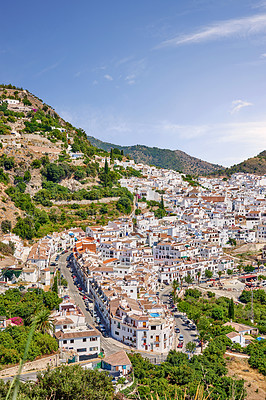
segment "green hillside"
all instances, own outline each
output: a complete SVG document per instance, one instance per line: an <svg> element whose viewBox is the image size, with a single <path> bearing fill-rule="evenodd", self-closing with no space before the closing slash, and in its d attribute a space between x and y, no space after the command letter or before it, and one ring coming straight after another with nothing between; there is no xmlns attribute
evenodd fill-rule
<svg viewBox="0 0 266 400"><path fill-rule="evenodd" d="M264 150L256 156L248 159L244 161L229 168L223 169L219 171L217 171L216 175L225 175L230 176L235 173L247 173L259 175L263 175L266 174L266 150Z"/></svg>
<svg viewBox="0 0 266 400"><path fill-rule="evenodd" d="M0 228L0 232L5 233L11 231L23 238L29 240L46 235L51 232L63 230L75 226L85 227L90 224L106 224L108 220L131 212L132 196L125 188L121 188L118 182L120 178L138 173L135 169L127 170L122 168L114 169L113 165L105 166L105 160L109 153L94 146L88 140L85 132L81 129L77 129L58 115L53 108L28 91L11 85L0 85Z"/></svg>
<svg viewBox="0 0 266 400"><path fill-rule="evenodd" d="M104 142L91 136L88 136L89 141L95 146L101 149L108 151L112 148L117 148L123 151L125 155L128 155L138 163L142 163L152 165L163 168L171 169L193 175L205 175L212 172L220 170L222 167L218 165L209 163L200 159L191 156L182 151L178 150L161 149L156 147L150 147L142 145L126 146L115 145L111 143Z"/></svg>

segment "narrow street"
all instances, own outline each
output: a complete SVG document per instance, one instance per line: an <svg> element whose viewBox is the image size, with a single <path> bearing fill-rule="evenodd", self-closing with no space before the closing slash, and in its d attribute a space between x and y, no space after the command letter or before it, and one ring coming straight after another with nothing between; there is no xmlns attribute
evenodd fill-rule
<svg viewBox="0 0 266 400"><path fill-rule="evenodd" d="M58 262L58 266L62 275L64 276L68 283L67 293L75 302L80 308L84 314L86 321L89 325L97 327L90 313L86 310L86 306L78 289L74 284L70 269L66 267L67 263L66 259L70 252L60 255ZM176 325L180 330L180 334L182 334L184 338L184 343L183 348L176 348L178 341L179 334L176 334L174 341L174 345L177 351L185 352L185 347L187 343L191 341L195 341L197 337L197 331L193 331L188 328L183 322L180 318L175 316ZM127 351L134 351L134 349L127 346L110 337L104 337L101 333L101 346L106 356L107 356L123 349ZM169 295L172 290L172 286L167 286L160 292L159 296L160 300L164 302L165 304L168 303ZM152 359L160 356L153 353L142 352L143 356ZM176 313L177 316L181 313Z"/></svg>
<svg viewBox="0 0 266 400"><path fill-rule="evenodd" d="M197 342L196 341L196 340L198 336L198 332L190 329L182 320L180 317L183 314L178 311L174 313L175 322L176 326L180 329L180 333L177 333L175 339L175 345L177 346L178 342L178 338L180 334L183 335L184 341L184 343L183 348L176 348L177 351L180 351L185 352L185 348L187 343L193 341ZM168 285L170 286L167 286L160 292L159 297L160 299L164 304L168 304L169 296L172 290L172 286ZM199 352L201 348L197 347L197 352Z"/></svg>

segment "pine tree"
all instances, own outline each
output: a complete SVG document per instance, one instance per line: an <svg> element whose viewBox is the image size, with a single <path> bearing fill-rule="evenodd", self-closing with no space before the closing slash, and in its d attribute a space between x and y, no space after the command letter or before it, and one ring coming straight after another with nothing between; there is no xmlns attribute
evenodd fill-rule
<svg viewBox="0 0 266 400"><path fill-rule="evenodd" d="M108 161L107 163L107 158L105 158L105 162L104 171L107 176L109 172Z"/></svg>
<svg viewBox="0 0 266 400"><path fill-rule="evenodd" d="M113 150L111 147L110 156L110 161L113 162L114 160Z"/></svg>
<svg viewBox="0 0 266 400"><path fill-rule="evenodd" d="M232 298L231 299L228 306L228 315L229 319L234 320L235 313L234 312L234 302Z"/></svg>
<svg viewBox="0 0 266 400"><path fill-rule="evenodd" d="M161 196L160 207L162 210L165 210L163 196Z"/></svg>
<svg viewBox="0 0 266 400"><path fill-rule="evenodd" d="M124 155L124 151L122 149L121 151L121 155L123 156Z"/></svg>

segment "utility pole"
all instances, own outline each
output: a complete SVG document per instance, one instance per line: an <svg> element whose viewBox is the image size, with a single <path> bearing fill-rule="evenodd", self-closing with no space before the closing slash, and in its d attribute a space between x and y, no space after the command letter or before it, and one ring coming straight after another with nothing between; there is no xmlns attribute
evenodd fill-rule
<svg viewBox="0 0 266 400"><path fill-rule="evenodd" d="M251 322L254 323L254 316L253 301L253 288L251 288Z"/></svg>

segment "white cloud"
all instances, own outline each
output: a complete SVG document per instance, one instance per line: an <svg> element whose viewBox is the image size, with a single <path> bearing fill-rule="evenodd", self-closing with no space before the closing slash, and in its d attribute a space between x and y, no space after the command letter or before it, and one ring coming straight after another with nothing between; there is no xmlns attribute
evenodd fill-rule
<svg viewBox="0 0 266 400"><path fill-rule="evenodd" d="M50 71L55 69L59 66L60 62L59 61L46 67L34 75L37 77L38 77Z"/></svg>
<svg viewBox="0 0 266 400"><path fill-rule="evenodd" d="M109 81L113 81L113 77L111 75L107 74L106 75L105 73L104 78Z"/></svg>
<svg viewBox="0 0 266 400"><path fill-rule="evenodd" d="M204 27L200 30L186 35L179 35L171 39L162 42L157 48L166 47L173 47L186 44L206 42L207 41L216 40L224 38L228 38L234 36L245 37L261 33L266 32L266 14L253 15L254 16L228 20L218 22L208 26Z"/></svg>
<svg viewBox="0 0 266 400"><path fill-rule="evenodd" d="M135 84L135 76L136 78L135 74L129 74L131 75L127 75L125 79L125 81L126 81L128 85L132 85Z"/></svg>
<svg viewBox="0 0 266 400"><path fill-rule="evenodd" d="M233 114L237 113L244 107L251 106L254 104L246 101L240 100L236 100L232 102L231 109L230 113Z"/></svg>

